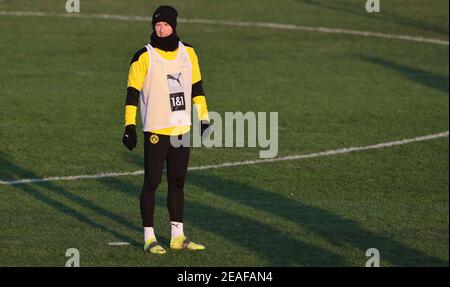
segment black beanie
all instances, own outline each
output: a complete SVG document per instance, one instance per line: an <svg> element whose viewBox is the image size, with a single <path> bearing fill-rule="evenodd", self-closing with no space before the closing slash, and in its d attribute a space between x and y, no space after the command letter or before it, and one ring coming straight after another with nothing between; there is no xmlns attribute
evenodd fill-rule
<svg viewBox="0 0 450 287"><path fill-rule="evenodd" d="M163 6L158 7L153 14L152 21L152 26L154 31L154 27L157 22L165 22L169 24L175 32L177 23L177 17L178 13L177 13L176 9L170 6L163 5Z"/></svg>

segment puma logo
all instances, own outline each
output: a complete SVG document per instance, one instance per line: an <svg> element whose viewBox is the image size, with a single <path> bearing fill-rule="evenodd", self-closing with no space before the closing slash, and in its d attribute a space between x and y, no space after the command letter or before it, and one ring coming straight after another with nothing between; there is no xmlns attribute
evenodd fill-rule
<svg viewBox="0 0 450 287"><path fill-rule="evenodd" d="M167 79L173 80L177 81L180 87L182 86L181 81L180 83L181 73L178 73L178 76L176 77L173 75L167 75Z"/></svg>
<svg viewBox="0 0 450 287"><path fill-rule="evenodd" d="M179 225L180 224L176 224L172 223L171 225L176 227L177 229Z"/></svg>

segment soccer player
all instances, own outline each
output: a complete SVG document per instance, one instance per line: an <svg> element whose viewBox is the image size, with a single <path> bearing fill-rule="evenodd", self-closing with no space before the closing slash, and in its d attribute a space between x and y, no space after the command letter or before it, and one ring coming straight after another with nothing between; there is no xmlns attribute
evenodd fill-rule
<svg viewBox="0 0 450 287"><path fill-rule="evenodd" d="M189 146L178 146L171 144L175 138L179 139L189 134L191 123L191 102L198 107L197 114L201 123L201 137L205 136L209 127L208 113L197 56L193 47L186 43L180 41L176 31L178 12L171 6L159 6L153 14L152 21L153 32L149 44L135 54L131 62L129 70L125 112L125 131L123 137L123 142L126 147L131 150L136 147L137 138L136 131L136 115L138 103L140 108L144 135L144 147L145 169L144 182L140 198L140 207L142 220L144 228L144 251L156 254L165 254L166 250L158 243L154 231L154 217L155 193L161 181L164 163L166 161L168 186L167 203L171 225L171 236L170 249L203 250L204 246L191 241L185 236L183 228L184 190L190 151Z"/></svg>

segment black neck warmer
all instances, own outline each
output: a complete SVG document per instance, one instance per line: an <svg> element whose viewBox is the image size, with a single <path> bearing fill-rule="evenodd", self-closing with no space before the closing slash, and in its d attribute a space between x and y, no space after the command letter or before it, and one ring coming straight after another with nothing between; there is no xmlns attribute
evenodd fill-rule
<svg viewBox="0 0 450 287"><path fill-rule="evenodd" d="M158 37L154 31L151 35L151 40L150 44L154 47L160 49L164 51L174 51L178 48L178 44L180 39L175 31L172 34L166 37Z"/></svg>

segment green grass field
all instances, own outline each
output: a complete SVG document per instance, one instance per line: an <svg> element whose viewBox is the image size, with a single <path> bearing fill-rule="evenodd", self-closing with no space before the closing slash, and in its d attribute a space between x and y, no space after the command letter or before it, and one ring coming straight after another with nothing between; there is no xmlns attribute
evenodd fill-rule
<svg viewBox="0 0 450 287"><path fill-rule="evenodd" d="M139 209L139 196L143 177L133 176L9 185L0 184L0 266L65 266L67 248L78 248L81 255L81 266L365 266L367 248L379 248L382 266L449 266L449 137L437 139L392 147L324 157L213 169L190 171L186 188L185 231L190 238L206 245L207 249L199 253L170 251L164 256L153 256L142 252L143 237ZM199 57L209 110L220 112L279 112L279 157L304 154L355 146L365 146L449 131L449 45L361 36L251 27L179 23L178 31L183 41L193 44ZM0 14L0 181L143 170L143 139L140 133L137 149L130 153L121 143L128 67L133 54L145 45L150 35L150 22L47 16L41 17L4 15ZM176 6L181 18L263 22L358 30L437 39L448 41L448 0L381 0L381 14L368 14L364 9L365 0L191 1L81 0L81 15L104 14L150 16L157 6L166 3ZM190 167L258 159L259 148L193 148ZM65 13L65 0L1 0L0 11L25 11ZM160 242L168 248L170 231L166 201L167 185L164 178L157 195L156 232ZM108 246L113 241L128 241L130 246Z"/></svg>

